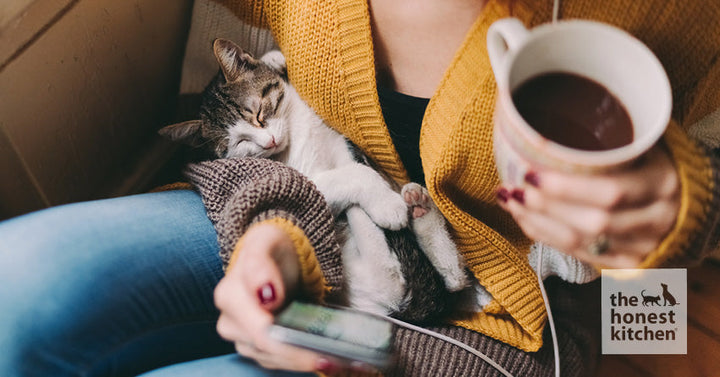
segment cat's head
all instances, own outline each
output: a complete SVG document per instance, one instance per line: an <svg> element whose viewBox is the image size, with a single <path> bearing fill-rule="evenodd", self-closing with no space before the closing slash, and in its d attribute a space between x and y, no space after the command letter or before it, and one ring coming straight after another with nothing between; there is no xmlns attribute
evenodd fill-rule
<svg viewBox="0 0 720 377"><path fill-rule="evenodd" d="M214 54L220 66L220 72L204 91L199 119L168 126L160 130L160 134L174 140L184 142L194 146L207 146L218 158L241 157L255 157L266 158L282 152L288 146L288 115L289 107L285 95L287 86L285 59L279 51L272 51L256 59L229 40L217 39L213 44Z"/></svg>

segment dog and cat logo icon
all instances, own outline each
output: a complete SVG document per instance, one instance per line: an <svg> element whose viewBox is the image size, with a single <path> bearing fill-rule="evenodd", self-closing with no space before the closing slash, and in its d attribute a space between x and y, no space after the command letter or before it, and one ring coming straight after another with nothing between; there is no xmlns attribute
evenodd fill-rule
<svg viewBox="0 0 720 377"><path fill-rule="evenodd" d="M653 296L645 294L645 288L641 292L641 296L643 300L641 305L647 306L656 305L660 306L660 299L664 300L662 306L674 306L679 304L673 295L669 292L667 284L661 283L662 292L661 295Z"/></svg>
<svg viewBox="0 0 720 377"><path fill-rule="evenodd" d="M602 288L602 346L603 354L686 354L687 336L687 269L618 269L616 270L602 270L601 278Z"/></svg>

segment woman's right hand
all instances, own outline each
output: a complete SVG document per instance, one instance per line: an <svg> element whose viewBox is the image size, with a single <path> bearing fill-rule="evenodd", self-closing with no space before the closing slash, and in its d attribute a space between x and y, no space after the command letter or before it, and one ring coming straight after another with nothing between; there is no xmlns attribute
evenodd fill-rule
<svg viewBox="0 0 720 377"><path fill-rule="evenodd" d="M274 312L284 306L285 302L292 297L299 284L300 268L296 252L289 236L280 228L267 224L259 224L248 229L243 238L242 250L238 250L237 259L215 289L215 303L221 312L217 325L217 331L225 339L235 343L237 352L244 356L255 360L262 366L266 368L309 372L318 371L331 374L339 369L339 364L322 355L275 341L267 335L268 328L273 322Z"/></svg>

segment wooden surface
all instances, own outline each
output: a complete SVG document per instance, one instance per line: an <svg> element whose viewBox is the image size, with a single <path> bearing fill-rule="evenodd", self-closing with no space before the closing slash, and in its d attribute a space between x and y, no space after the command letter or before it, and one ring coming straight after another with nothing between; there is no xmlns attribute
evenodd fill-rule
<svg viewBox="0 0 720 377"><path fill-rule="evenodd" d="M720 376L720 261L707 261L702 266L688 269L688 332L687 355L605 355L601 357L600 366L597 376L610 376L614 377L635 376L664 377L709 377Z"/></svg>
<svg viewBox="0 0 720 377"><path fill-rule="evenodd" d="M193 0L34 0L0 30L0 183L0 220L49 206L140 192L146 188L145 180L150 179L175 148L155 132L173 121L183 56L191 17ZM21 3L14 0L0 0L0 12L6 12L10 3L19 10Z"/></svg>

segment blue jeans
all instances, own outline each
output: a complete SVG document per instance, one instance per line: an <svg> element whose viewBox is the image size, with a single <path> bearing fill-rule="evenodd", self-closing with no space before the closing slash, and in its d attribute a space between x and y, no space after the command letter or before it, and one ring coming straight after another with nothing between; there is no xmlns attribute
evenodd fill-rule
<svg viewBox="0 0 720 377"><path fill-rule="evenodd" d="M139 195L60 206L0 222L0 377L54 376L132 376L161 367L202 358L210 358L201 362L174 365L171 370L174 376L206 375L197 368L205 366L215 376L222 376L217 370L223 369L236 376L277 375L262 370L251 362L235 357L232 345L220 339L214 330L218 313L213 303L213 289L223 275L214 228L206 216L200 197L195 192L184 190ZM224 354L232 354L218 359L210 357Z"/></svg>

